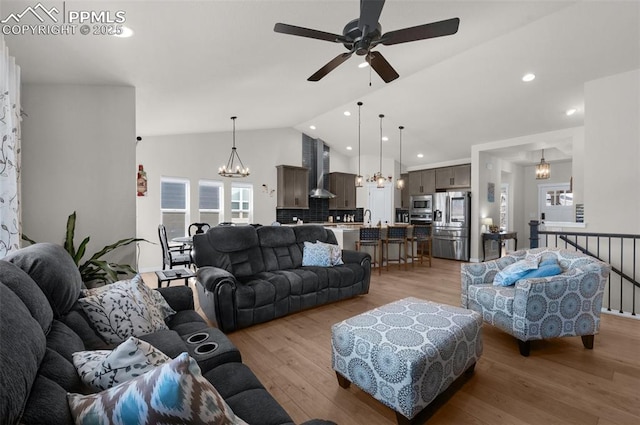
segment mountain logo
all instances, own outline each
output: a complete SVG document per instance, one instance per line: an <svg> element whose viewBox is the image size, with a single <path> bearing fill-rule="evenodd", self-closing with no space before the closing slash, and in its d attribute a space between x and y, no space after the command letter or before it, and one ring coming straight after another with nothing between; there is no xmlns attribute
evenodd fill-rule
<svg viewBox="0 0 640 425"><path fill-rule="evenodd" d="M25 8L23 12L17 14L13 13L9 14L4 20L0 21L1 24L6 24L12 19L15 23L19 23L22 18L26 15L30 14L34 16L42 23L46 22L45 21L45 17L49 18L55 23L59 22L57 18L54 14L59 14L59 10L54 7L48 9L39 2L36 6L29 6Z"/></svg>

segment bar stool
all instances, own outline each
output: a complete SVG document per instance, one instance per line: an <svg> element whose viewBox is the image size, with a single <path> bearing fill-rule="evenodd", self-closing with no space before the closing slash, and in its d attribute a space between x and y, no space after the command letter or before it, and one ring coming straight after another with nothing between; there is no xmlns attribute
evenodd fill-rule
<svg viewBox="0 0 640 425"><path fill-rule="evenodd" d="M376 265L378 268L379 275L381 274L382 264L381 257L382 259L382 244L380 234L382 230L378 227L360 227L359 232L359 239L356 243L356 250L360 252L361 248L369 246L373 248L372 265ZM378 261L378 253L380 257Z"/></svg>
<svg viewBox="0 0 640 425"><path fill-rule="evenodd" d="M410 258L412 259L412 267L415 267L415 261L418 257L420 260L420 264L423 264L424 257L426 256L428 262L428 266L431 267L432 259L432 248L431 225L414 225L411 237L409 239L411 250L411 254ZM414 242L416 245L416 252L420 255L414 255Z"/></svg>
<svg viewBox="0 0 640 425"><path fill-rule="evenodd" d="M405 271L407 268L407 226L388 226L386 238L383 239L383 254L386 247L386 254L381 261L382 262L386 259L387 263L387 272L389 269L389 262L398 262L398 267L404 260ZM398 259L389 259L389 244L393 244L398 246ZM404 252L404 257L402 256Z"/></svg>

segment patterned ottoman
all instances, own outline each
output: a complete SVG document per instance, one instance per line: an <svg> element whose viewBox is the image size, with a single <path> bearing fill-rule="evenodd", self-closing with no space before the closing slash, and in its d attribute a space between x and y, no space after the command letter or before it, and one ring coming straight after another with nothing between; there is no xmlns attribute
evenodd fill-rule
<svg viewBox="0 0 640 425"><path fill-rule="evenodd" d="M340 385L346 389L351 382L397 412L398 423L410 421L466 371L471 373L482 352L481 316L474 311L410 297L377 308L333 325L332 330L332 366L336 373Z"/></svg>

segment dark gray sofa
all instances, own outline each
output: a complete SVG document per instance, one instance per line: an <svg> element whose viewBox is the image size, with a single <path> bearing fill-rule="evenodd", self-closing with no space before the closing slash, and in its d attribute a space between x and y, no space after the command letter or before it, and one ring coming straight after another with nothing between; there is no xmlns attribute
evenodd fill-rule
<svg viewBox="0 0 640 425"><path fill-rule="evenodd" d="M93 329L77 303L83 285L77 268L70 257L62 247L52 244L36 244L18 251L0 260L0 424L73 424L66 398L67 392L90 393L80 380L72 362L72 353L76 351L111 348ZM241 355L228 338L217 329L209 327L194 310L191 288L182 286L160 289L162 294L177 313L167 319L168 329L140 337L173 358L186 351L198 362L204 377L212 383L236 414L250 424L293 424L291 418L267 391L248 367L241 362ZM219 347L210 354L197 354L194 344L187 343L188 338L195 333L206 333ZM315 420L307 423L323 424L328 422Z"/></svg>
<svg viewBox="0 0 640 425"><path fill-rule="evenodd" d="M368 293L371 273L371 257L368 253L346 250L341 251L344 265L329 267L302 266L304 241L337 244L334 232L318 225L301 225L297 226L264 226L256 228L249 226L226 226L214 227L204 234L194 235L193 242L195 264L198 268L197 275L197 287L200 306L209 319L215 322L223 332L230 332L316 306Z"/></svg>

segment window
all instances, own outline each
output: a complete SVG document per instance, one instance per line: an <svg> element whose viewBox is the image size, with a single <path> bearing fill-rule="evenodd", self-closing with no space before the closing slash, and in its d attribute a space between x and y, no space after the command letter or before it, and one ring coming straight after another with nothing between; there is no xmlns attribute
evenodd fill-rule
<svg viewBox="0 0 640 425"><path fill-rule="evenodd" d="M162 217L161 222L166 228L168 240L177 237L181 237L186 235L186 230L189 217L189 181L185 179L173 178L163 178L161 180L161 213Z"/></svg>
<svg viewBox="0 0 640 425"><path fill-rule="evenodd" d="M501 184L500 201L500 215L499 219L500 223L499 222L500 229L504 230L508 229L509 216L508 199L509 185L506 183Z"/></svg>
<svg viewBox="0 0 640 425"><path fill-rule="evenodd" d="M202 222L208 223L212 226L224 221L223 212L221 209L221 205L223 205L223 186L221 182L216 181L200 180L199 183L199 221Z"/></svg>
<svg viewBox="0 0 640 425"><path fill-rule="evenodd" d="M253 219L252 208L252 193L253 195L252 185L248 184L243 184L233 183L231 189L231 208L232 216L231 221L234 223L251 223Z"/></svg>

